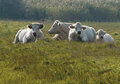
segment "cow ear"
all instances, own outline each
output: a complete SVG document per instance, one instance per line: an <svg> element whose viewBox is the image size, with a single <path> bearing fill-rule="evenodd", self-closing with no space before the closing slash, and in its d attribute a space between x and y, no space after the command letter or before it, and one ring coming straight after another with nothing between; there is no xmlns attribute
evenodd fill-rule
<svg viewBox="0 0 120 84"><path fill-rule="evenodd" d="M98 32L96 32L96 35L98 35Z"/></svg>
<svg viewBox="0 0 120 84"><path fill-rule="evenodd" d="M85 28L87 27L82 27L83 30L87 29Z"/></svg>
<svg viewBox="0 0 120 84"><path fill-rule="evenodd" d="M106 34L106 31L104 31L104 34Z"/></svg>
<svg viewBox="0 0 120 84"><path fill-rule="evenodd" d="M27 27L31 29L32 29L32 24L28 24Z"/></svg>
<svg viewBox="0 0 120 84"><path fill-rule="evenodd" d="M60 21L59 20L55 20L55 22L59 23Z"/></svg>
<svg viewBox="0 0 120 84"><path fill-rule="evenodd" d="M40 24L40 28L41 30L44 26L44 24Z"/></svg>
<svg viewBox="0 0 120 84"><path fill-rule="evenodd" d="M60 28L62 24L59 22L58 25Z"/></svg>
<svg viewBox="0 0 120 84"><path fill-rule="evenodd" d="M69 26L70 29L74 29L76 27L72 25Z"/></svg>

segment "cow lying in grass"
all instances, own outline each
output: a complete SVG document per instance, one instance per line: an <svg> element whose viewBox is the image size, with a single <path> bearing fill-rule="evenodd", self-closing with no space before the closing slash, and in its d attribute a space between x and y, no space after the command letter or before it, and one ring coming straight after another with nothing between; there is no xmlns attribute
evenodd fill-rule
<svg viewBox="0 0 120 84"><path fill-rule="evenodd" d="M70 42L71 41L74 40L75 41L88 42L94 42L96 39L96 32L94 28L83 25L79 22L76 22L76 23L69 26L70 29L68 38Z"/></svg>
<svg viewBox="0 0 120 84"><path fill-rule="evenodd" d="M96 33L96 41L98 42L102 42L113 43L114 41L114 40L111 36L110 34L106 33L103 29L99 29Z"/></svg>
<svg viewBox="0 0 120 84"><path fill-rule="evenodd" d="M64 23L57 20L53 23L53 24L51 28L49 29L48 33L51 34L55 34L55 36L51 38L58 40L63 40L68 38L68 34L70 29L69 30L69 26L73 23Z"/></svg>
<svg viewBox="0 0 120 84"><path fill-rule="evenodd" d="M20 29L17 33L16 35L13 43L15 43L15 44L19 42L20 43L34 42L35 41L41 39L43 39L44 35L42 31L40 30L43 28L43 24L39 23L31 23L33 24L29 24L28 23L27 28L23 29Z"/></svg>

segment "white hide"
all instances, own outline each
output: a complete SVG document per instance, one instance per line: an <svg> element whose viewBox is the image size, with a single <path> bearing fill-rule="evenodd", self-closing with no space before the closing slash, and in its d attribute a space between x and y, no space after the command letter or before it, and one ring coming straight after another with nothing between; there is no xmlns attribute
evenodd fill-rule
<svg viewBox="0 0 120 84"><path fill-rule="evenodd" d="M57 20L56 20L51 27L48 32L50 34L54 34L56 35L52 38L58 40L63 40L68 38L68 34L70 29L69 30L69 26L73 23L67 23L61 22Z"/></svg>
<svg viewBox="0 0 120 84"><path fill-rule="evenodd" d="M104 30L100 29L99 29L96 34L97 34L96 37L96 41L98 42L102 42L105 43L103 42L108 43L114 43L114 40L111 35L105 32Z"/></svg>
<svg viewBox="0 0 120 84"><path fill-rule="evenodd" d="M20 29L17 33L16 35L13 43L16 43L14 44L18 43L22 43L33 42L37 40L43 39L44 35L42 31L40 30L43 28L43 24L37 23L33 23L26 26L28 27L24 29Z"/></svg>
<svg viewBox="0 0 120 84"><path fill-rule="evenodd" d="M76 41L87 42L94 42L96 39L96 33L94 28L84 25L83 26L80 22L76 22L76 23L69 26L70 27L69 36L68 37L69 41L73 41L72 40Z"/></svg>

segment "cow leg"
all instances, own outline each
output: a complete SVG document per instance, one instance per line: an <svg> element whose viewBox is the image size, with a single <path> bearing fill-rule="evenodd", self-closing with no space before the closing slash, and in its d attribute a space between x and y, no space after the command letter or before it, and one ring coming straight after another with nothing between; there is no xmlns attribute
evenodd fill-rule
<svg viewBox="0 0 120 84"><path fill-rule="evenodd" d="M84 42L88 42L88 38L87 37L83 37L82 40Z"/></svg>
<svg viewBox="0 0 120 84"><path fill-rule="evenodd" d="M24 36L23 40L22 44L23 42L23 44L28 42L28 39Z"/></svg>

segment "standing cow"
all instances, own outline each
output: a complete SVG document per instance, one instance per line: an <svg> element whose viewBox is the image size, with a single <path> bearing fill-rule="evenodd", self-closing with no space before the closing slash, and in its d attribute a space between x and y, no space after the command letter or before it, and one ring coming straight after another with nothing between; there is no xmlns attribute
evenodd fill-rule
<svg viewBox="0 0 120 84"><path fill-rule="evenodd" d="M53 23L53 24L51 28L49 29L48 33L50 34L54 34L56 35L52 38L58 40L63 40L68 38L68 34L70 29L69 30L69 26L73 23L67 23L61 22L57 20Z"/></svg>
<svg viewBox="0 0 120 84"><path fill-rule="evenodd" d="M76 41L89 42L94 42L96 39L96 32L94 28L84 25L83 26L80 22L76 22L76 23L69 26L70 29L68 38L70 42L71 41L73 40Z"/></svg>
<svg viewBox="0 0 120 84"><path fill-rule="evenodd" d="M43 39L44 35L42 31L40 30L45 26L43 24L39 23L31 23L33 24L29 24L28 23L27 28L23 29L20 29L17 33L16 35L13 43L15 43L15 44L19 42L20 43L34 42L35 41L41 39Z"/></svg>

